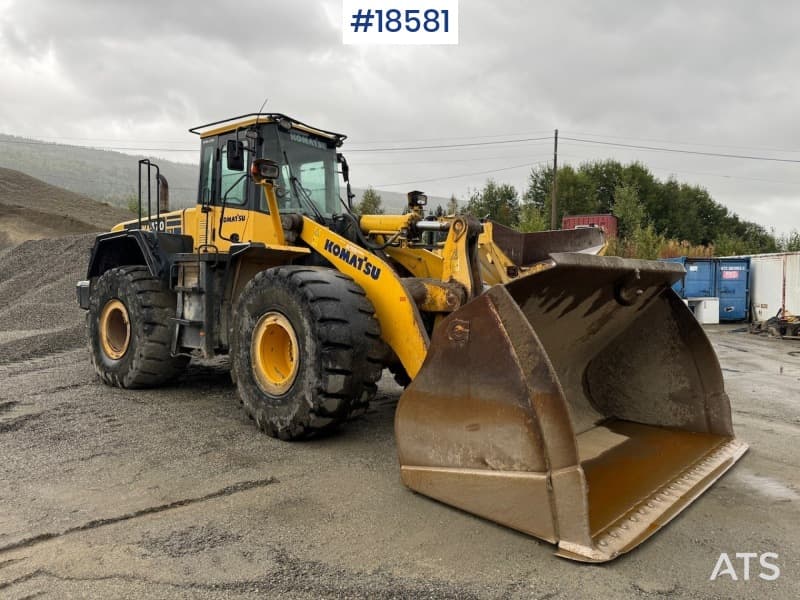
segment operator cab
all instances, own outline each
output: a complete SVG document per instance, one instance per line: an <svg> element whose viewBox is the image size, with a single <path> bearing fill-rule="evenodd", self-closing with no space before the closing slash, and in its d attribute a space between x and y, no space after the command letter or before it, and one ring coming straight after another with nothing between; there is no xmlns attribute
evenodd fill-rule
<svg viewBox="0 0 800 600"><path fill-rule="evenodd" d="M340 196L337 150L347 136L312 127L284 115L275 113L261 114L255 113L192 128L190 132L201 135L200 179L198 189L198 204L205 206L221 206L269 213L262 190L247 176L252 159L262 158L274 161L280 166L280 175L275 185L280 213L300 213L327 220L343 211Z"/></svg>

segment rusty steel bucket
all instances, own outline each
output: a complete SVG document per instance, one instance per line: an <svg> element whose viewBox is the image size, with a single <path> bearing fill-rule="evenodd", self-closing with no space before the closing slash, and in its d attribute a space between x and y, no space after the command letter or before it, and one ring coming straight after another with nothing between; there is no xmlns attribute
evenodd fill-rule
<svg viewBox="0 0 800 600"><path fill-rule="evenodd" d="M733 436L730 407L716 353L693 315L669 286L684 274L680 264L557 252L541 263L533 274L493 287L443 320L434 332L424 366L400 398L395 426L403 482L411 489L464 510L556 544L560 556L586 562L605 562L636 547L684 509L739 459L748 447Z"/></svg>

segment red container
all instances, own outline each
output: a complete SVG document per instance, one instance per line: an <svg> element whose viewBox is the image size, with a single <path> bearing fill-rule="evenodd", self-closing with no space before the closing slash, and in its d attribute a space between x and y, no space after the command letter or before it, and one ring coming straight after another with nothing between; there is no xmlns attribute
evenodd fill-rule
<svg viewBox="0 0 800 600"><path fill-rule="evenodd" d="M593 214L591 215L570 215L562 217L562 229L573 229L583 227L598 226L603 230L608 238L617 237L618 228L617 223L617 219L614 215L608 214Z"/></svg>

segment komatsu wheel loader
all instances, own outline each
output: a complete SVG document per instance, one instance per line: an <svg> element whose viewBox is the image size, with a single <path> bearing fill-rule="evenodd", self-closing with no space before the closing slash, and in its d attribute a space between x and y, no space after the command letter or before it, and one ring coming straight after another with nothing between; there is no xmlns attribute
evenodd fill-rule
<svg viewBox="0 0 800 600"><path fill-rule="evenodd" d="M604 237L598 228L525 234L467 216L425 217L425 194L411 192L406 214L354 216L350 209L349 168L338 150L346 137L278 114L252 114L191 129L201 140L198 202L194 208L168 212L161 196L153 203L149 161L139 161L147 176L147 207L140 192L139 218L96 237L86 277L77 287L79 305L86 310L92 362L100 378L109 385L131 388L160 385L180 375L190 358L229 354L233 378L246 411L266 433L289 441L329 430L366 409L384 367L406 386L396 410L395 428L402 482L412 490L558 545L558 555L581 561L607 561L637 546L685 508L741 457L748 447L733 435L730 406L715 353L698 323L670 286L684 274L680 264L603 257ZM347 200L341 201L339 175L347 185Z"/></svg>

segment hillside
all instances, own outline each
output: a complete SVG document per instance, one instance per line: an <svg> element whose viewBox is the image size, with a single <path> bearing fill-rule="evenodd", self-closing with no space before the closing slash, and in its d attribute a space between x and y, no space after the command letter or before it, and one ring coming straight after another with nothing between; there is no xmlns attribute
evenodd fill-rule
<svg viewBox="0 0 800 600"><path fill-rule="evenodd" d="M105 230L117 223L132 218L129 211L104 204L87 197L49 184L17 171L0 168L0 249L18 244L24 241Z"/></svg>
<svg viewBox="0 0 800 600"><path fill-rule="evenodd" d="M12 169L23 172L51 184L118 207L127 208L130 199L137 197L137 178L139 157L112 151L45 142L0 134L0 168ZM196 202L198 171L197 165L154 159L169 182L172 208L192 207ZM377 190L381 196L385 212L402 212L407 205L405 192ZM430 197L429 204L432 211L439 205L446 207L448 198ZM355 202L359 202L365 189L354 186ZM354 178L358 183L358 173L353 173Z"/></svg>
<svg viewBox="0 0 800 600"><path fill-rule="evenodd" d="M12 169L26 173L48 183L118 207L127 208L129 199L137 196L138 159L145 157L98 149L45 142L0 134L0 168ZM187 207L196 203L197 165L154 159L170 183L171 204L174 208Z"/></svg>

